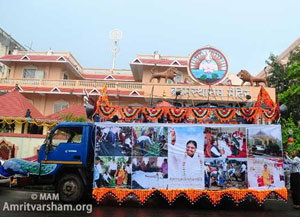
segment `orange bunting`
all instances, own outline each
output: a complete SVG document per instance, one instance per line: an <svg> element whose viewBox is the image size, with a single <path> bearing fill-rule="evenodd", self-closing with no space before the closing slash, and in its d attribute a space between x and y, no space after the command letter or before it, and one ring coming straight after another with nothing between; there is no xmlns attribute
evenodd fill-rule
<svg viewBox="0 0 300 217"><path fill-rule="evenodd" d="M135 195L138 201L143 205L147 200L150 197L156 192L160 194L170 203L174 202L179 196L186 196L190 201L192 203L196 202L200 197L205 196L210 200L213 205L220 203L222 198L226 196L230 197L237 204L244 200L249 194L253 197L261 204L268 198L271 193L275 193L279 197L284 200L287 201L288 196L286 188L262 190L246 189L237 189L215 190L211 190L183 189L150 189L146 190L138 189L130 189L108 188L93 188L93 197L99 202L105 198L109 194L114 195L118 202L121 203L130 195Z"/></svg>

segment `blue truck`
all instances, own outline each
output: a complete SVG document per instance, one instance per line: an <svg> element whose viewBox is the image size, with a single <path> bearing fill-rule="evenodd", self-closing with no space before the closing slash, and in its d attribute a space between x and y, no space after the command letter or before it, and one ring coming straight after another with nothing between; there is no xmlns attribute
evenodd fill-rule
<svg viewBox="0 0 300 217"><path fill-rule="evenodd" d="M95 133L94 129L95 125L88 123L60 123L49 133L39 151L38 158L38 162L41 164L57 165L53 171L47 175L41 176L39 171L39 176L35 177L35 180L40 184L53 184L57 193L59 193L60 200L64 202L77 202L84 197L90 198L91 196L93 185L94 151Z"/></svg>
<svg viewBox="0 0 300 217"><path fill-rule="evenodd" d="M56 191L59 195L60 200L66 203L75 203L79 201L83 198L91 198L93 183L94 150L94 141L95 143L94 129L95 125L88 123L69 123L60 123L49 132L45 140L38 153L38 162L31 162L16 158L5 161L3 165L0 168L0 175L6 177L10 177L17 174L29 177L31 185L46 185L50 184L54 186Z"/></svg>

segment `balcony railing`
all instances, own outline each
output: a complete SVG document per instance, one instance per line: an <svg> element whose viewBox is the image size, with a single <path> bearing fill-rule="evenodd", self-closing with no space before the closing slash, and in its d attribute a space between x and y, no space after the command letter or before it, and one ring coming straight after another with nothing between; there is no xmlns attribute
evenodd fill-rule
<svg viewBox="0 0 300 217"><path fill-rule="evenodd" d="M228 101L233 102L237 101L244 102L251 102L256 101L261 87L239 86L206 86L194 84L183 84L151 83L128 82L120 81L107 81L85 80L53 80L31 79L0 79L0 86L16 86L17 84L23 87L43 87L72 88L91 89L96 88L99 90L106 84L109 89L129 91L143 91L142 96L147 97L161 98L164 97L171 99L186 100L195 100L218 101ZM266 88L273 101L275 101L275 88ZM247 95L251 96L250 100L247 99Z"/></svg>
<svg viewBox="0 0 300 217"><path fill-rule="evenodd" d="M18 85L25 86L31 86L52 87L61 87L82 88L101 88L106 83L108 88L113 88L130 89L134 90L135 89L142 89L143 85L142 83L126 82L118 82L102 81L80 80L52 80L32 79L0 79L0 85L5 85L14 86L18 84Z"/></svg>

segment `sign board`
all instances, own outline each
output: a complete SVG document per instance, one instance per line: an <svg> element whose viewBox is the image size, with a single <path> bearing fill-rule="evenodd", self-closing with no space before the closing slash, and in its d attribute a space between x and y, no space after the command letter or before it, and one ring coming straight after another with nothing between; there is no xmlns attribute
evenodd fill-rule
<svg viewBox="0 0 300 217"><path fill-rule="evenodd" d="M205 85L211 85L220 83L226 76L228 72L228 63L227 59L223 53L215 48L209 47L205 47L197 50L190 56L188 64L188 72L190 77L196 82Z"/></svg>

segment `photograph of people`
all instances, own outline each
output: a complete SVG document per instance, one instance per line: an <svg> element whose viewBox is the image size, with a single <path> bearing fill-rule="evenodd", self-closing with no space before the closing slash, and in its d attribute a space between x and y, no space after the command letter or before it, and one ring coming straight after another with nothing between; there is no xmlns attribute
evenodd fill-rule
<svg viewBox="0 0 300 217"><path fill-rule="evenodd" d="M249 188L256 189L269 189L280 188L285 187L284 174L283 166L283 162L282 158L270 158L266 159L260 158L252 158L248 159L248 167L249 165L248 174L248 178Z"/></svg>
<svg viewBox="0 0 300 217"><path fill-rule="evenodd" d="M99 156L95 158L94 173L94 187L106 187L115 188L113 187L122 188L131 188L131 159L128 157L105 157L101 156L100 158Z"/></svg>
<svg viewBox="0 0 300 217"><path fill-rule="evenodd" d="M270 126L266 127L260 126L249 127L247 131L248 131L248 147L249 157L259 158L259 157L263 158L276 157L274 158L281 157L282 157L282 143L281 132L281 128L282 127L274 125L276 126Z"/></svg>
<svg viewBox="0 0 300 217"><path fill-rule="evenodd" d="M246 158L247 154L246 133L246 128L231 128L233 127L212 128L206 127L204 130L204 139L205 137L204 146L204 152L206 158Z"/></svg>
<svg viewBox="0 0 300 217"><path fill-rule="evenodd" d="M130 127L125 127L109 126L103 127L97 126L96 135L96 141L95 146L96 154L99 156L131 156L132 146L132 128Z"/></svg>
<svg viewBox="0 0 300 217"><path fill-rule="evenodd" d="M168 128L166 127L158 127L154 126L150 127L146 126L142 126L140 127L134 127L132 128L133 134L133 139L134 143L133 150L133 156L159 156L166 157L167 155L167 151L168 145L167 147L168 135Z"/></svg>
<svg viewBox="0 0 300 217"><path fill-rule="evenodd" d="M204 171L205 179L205 188L212 190L217 190L229 188L247 188L248 184L247 177L247 159L221 159L205 158L205 167Z"/></svg>
<svg viewBox="0 0 300 217"><path fill-rule="evenodd" d="M135 189L140 189L167 188L168 174L168 159L164 157L134 157L132 160L132 188Z"/></svg>
<svg viewBox="0 0 300 217"><path fill-rule="evenodd" d="M204 189L204 165L203 142L204 138L203 131L202 127L185 128L187 127L175 127L173 128L169 128L169 145L168 149L169 171L169 189L176 188L189 188Z"/></svg>

